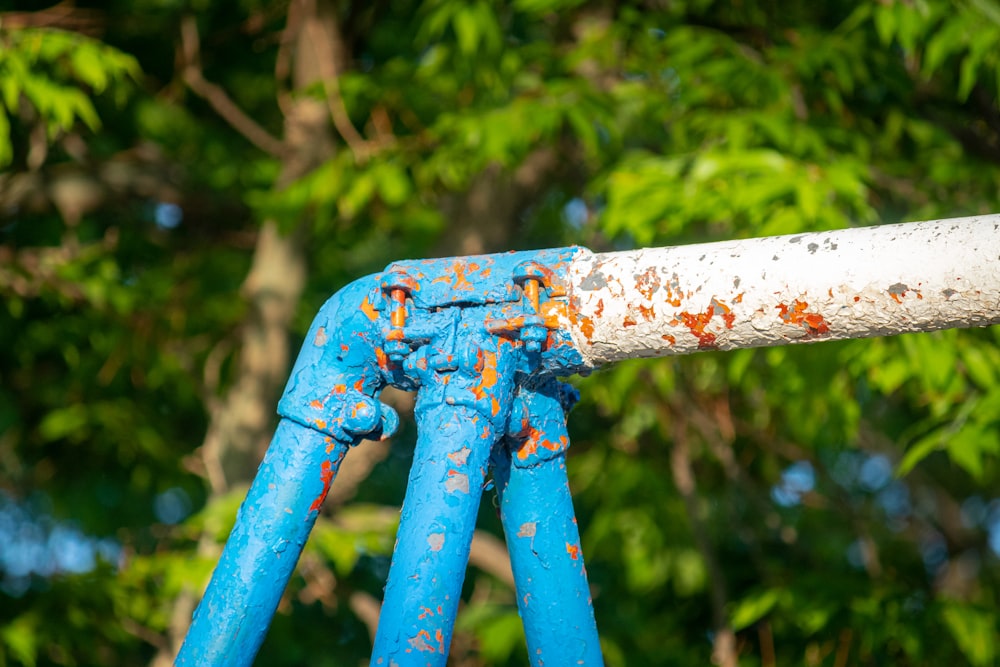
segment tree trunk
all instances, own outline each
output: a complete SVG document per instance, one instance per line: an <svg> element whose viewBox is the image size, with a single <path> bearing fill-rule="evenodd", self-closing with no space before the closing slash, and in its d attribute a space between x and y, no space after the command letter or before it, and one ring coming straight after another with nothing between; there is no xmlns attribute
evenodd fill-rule
<svg viewBox="0 0 1000 667"><path fill-rule="evenodd" d="M276 402L287 379L290 363L289 329L307 279L303 229L306 221L296 221L293 232L284 234L277 220L264 220L257 238L252 265L240 291L249 308L242 326L236 376L227 394L209 406L210 421L201 452L212 493L208 502L231 489L250 483L274 430ZM286 47L292 58L291 77L295 88L300 89L342 70L344 52L333 5L325 0L295 0L289 7ZM334 146L327 107L323 101L301 96L285 105L283 168L274 187L281 189L332 157ZM186 590L176 599L167 645L153 660L154 667L169 666L179 650L201 591ZM197 547L201 555L216 555L220 549L207 529Z"/></svg>

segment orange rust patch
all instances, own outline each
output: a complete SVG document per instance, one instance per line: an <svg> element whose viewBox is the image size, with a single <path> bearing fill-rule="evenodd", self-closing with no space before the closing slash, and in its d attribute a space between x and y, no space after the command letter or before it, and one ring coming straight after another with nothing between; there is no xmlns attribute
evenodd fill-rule
<svg viewBox="0 0 1000 667"><path fill-rule="evenodd" d="M693 314L685 311L679 314L683 323L698 340L700 349L710 349L715 347L716 339L716 335L705 330L715 313L715 308L711 304L705 312Z"/></svg>
<svg viewBox="0 0 1000 667"><path fill-rule="evenodd" d="M379 314L366 296L361 305L361 309L364 314L372 321L378 320Z"/></svg>
<svg viewBox="0 0 1000 667"><path fill-rule="evenodd" d="M323 407L323 402L317 399L313 399L309 404L311 408L316 409L322 409Z"/></svg>
<svg viewBox="0 0 1000 667"><path fill-rule="evenodd" d="M779 316L784 323L800 325L806 330L809 335L817 335L829 332L829 327L824 318L818 313L813 313L807 312L808 303L800 300L794 300L791 306L782 303L775 307L779 310Z"/></svg>
<svg viewBox="0 0 1000 667"><path fill-rule="evenodd" d="M479 350L477 354L477 362L474 369L480 373L480 383L470 389L477 399L482 399L486 398L489 389L492 389L496 384L498 380L497 367L497 357L496 353L484 350ZM495 416L499 411L499 403L496 397L491 397L492 409Z"/></svg>
<svg viewBox="0 0 1000 667"><path fill-rule="evenodd" d="M665 302L675 307L679 307L681 304L684 297L683 291L681 290L678 279L676 274L674 274L671 280L663 286L666 297Z"/></svg>
<svg viewBox="0 0 1000 667"><path fill-rule="evenodd" d="M733 300L733 302L737 304L742 303L743 297L745 293L741 291Z"/></svg>
<svg viewBox="0 0 1000 667"><path fill-rule="evenodd" d="M543 318L545 327L551 330L560 328L560 322L568 318L568 305L562 301L548 301L541 304L539 313Z"/></svg>
<svg viewBox="0 0 1000 667"><path fill-rule="evenodd" d="M660 335L662 336L660 337L664 340L668 342L672 345L676 345L675 337L671 335L667 334Z"/></svg>
<svg viewBox="0 0 1000 667"><path fill-rule="evenodd" d="M388 365L388 358L386 354L383 349L379 348L375 348L375 352L377 361L379 368L385 370Z"/></svg>
<svg viewBox="0 0 1000 667"><path fill-rule="evenodd" d="M574 544L566 543L566 551L570 556L572 560L578 560L580 553L580 547Z"/></svg>
<svg viewBox="0 0 1000 667"><path fill-rule="evenodd" d="M438 278L433 281L434 283L443 282L447 282L453 278L452 283L452 288L456 290L468 291L472 291L474 288L473 284L466 278L466 274L475 272L479 270L480 266L474 263L458 260L453 263L451 270L454 276L445 275Z"/></svg>
<svg viewBox="0 0 1000 667"><path fill-rule="evenodd" d="M637 323L636 320L631 317L631 315L627 315L623 321L623 327L627 327L636 326Z"/></svg>
<svg viewBox="0 0 1000 667"><path fill-rule="evenodd" d="M595 327L593 321L586 317L580 317L579 322L579 328L584 335L588 342L592 342L592 339Z"/></svg>
<svg viewBox="0 0 1000 667"><path fill-rule="evenodd" d="M530 426L526 421L522 421L522 432L528 436L517 452L517 456L520 460L524 460L529 456L537 453L539 447L550 451L557 452L568 447L567 436L560 436L559 441L554 442L544 437L543 432Z"/></svg>
<svg viewBox="0 0 1000 667"><path fill-rule="evenodd" d="M636 277L636 289L648 300L652 300L654 292L660 287L661 283L660 277L655 268L650 266L645 272Z"/></svg>
<svg viewBox="0 0 1000 667"><path fill-rule="evenodd" d="M322 504L326 497L332 483L334 476L334 472L330 461L323 461L321 465L321 481L323 485L320 494L314 500L310 506L309 511L317 511L321 508Z"/></svg>
<svg viewBox="0 0 1000 667"><path fill-rule="evenodd" d="M638 309L643 318L647 321L655 320L655 313L653 307L647 307L640 305Z"/></svg>
<svg viewBox="0 0 1000 667"><path fill-rule="evenodd" d="M595 315L599 318L603 313L604 307L604 303L603 299L599 299L595 309Z"/></svg>
<svg viewBox="0 0 1000 667"><path fill-rule="evenodd" d="M427 630L420 630L415 638L418 640L411 644L420 651L424 651L435 652L435 648L430 644L431 636Z"/></svg>
<svg viewBox="0 0 1000 667"><path fill-rule="evenodd" d="M713 298L710 303L710 307L714 310L713 314L721 316L727 329L732 329L734 325L735 316L727 305L723 302Z"/></svg>

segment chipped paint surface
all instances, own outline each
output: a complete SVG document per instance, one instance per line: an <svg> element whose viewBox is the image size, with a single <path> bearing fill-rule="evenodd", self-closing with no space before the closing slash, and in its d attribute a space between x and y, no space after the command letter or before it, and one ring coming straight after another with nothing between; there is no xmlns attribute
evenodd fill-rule
<svg viewBox="0 0 1000 667"><path fill-rule="evenodd" d="M251 665L321 506L348 449L365 437L376 438L390 436L398 423L398 416L375 398L385 383L374 350L381 336L381 327L361 306L372 287L370 279L355 282L334 295L315 318L278 409L283 417L243 504L207 590L194 615L175 665Z"/></svg>
<svg viewBox="0 0 1000 667"><path fill-rule="evenodd" d="M596 366L630 358L885 335L957 327L983 326L1000 322L1000 215L985 216L705 244L598 254L581 253L569 268L571 334L589 366Z"/></svg>
<svg viewBox="0 0 1000 667"><path fill-rule="evenodd" d="M565 466L566 451L569 444L564 412L576 399L575 392L552 379L533 389L522 388L513 405L510 428L504 443L493 455L494 475L500 500L500 510L515 579L519 611L524 624L531 665L599 665L603 664L577 526Z"/></svg>
<svg viewBox="0 0 1000 667"><path fill-rule="evenodd" d="M387 664L393 660L402 665L445 665L458 606L489 457L495 433L492 429L484 434L478 423L484 421L474 406L448 405L432 392L418 393L417 416L418 438L408 484L372 656L372 664Z"/></svg>
<svg viewBox="0 0 1000 667"><path fill-rule="evenodd" d="M573 396L553 379L623 359L991 324L1000 321L1000 215L719 243L599 254L576 248L400 262L340 289L323 307L311 327L277 410L282 418L176 661L178 665L250 665L345 453L363 440L389 437L398 427L398 416L378 399L386 385L416 392L417 444L371 664L445 666L484 479L492 461L533 665L602 664L583 560L565 469L567 439L564 416Z"/></svg>

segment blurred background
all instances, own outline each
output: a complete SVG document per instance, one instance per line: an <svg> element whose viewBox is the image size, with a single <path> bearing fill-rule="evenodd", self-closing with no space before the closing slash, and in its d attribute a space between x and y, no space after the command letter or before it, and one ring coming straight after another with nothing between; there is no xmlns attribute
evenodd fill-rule
<svg viewBox="0 0 1000 667"><path fill-rule="evenodd" d="M397 259L581 244L602 251L1000 212L1000 5L994 0L667 0L629 1L498 0L122 0L45 3L2 1L0 13L0 665L169 665L274 426L276 401L307 326L327 295ZM605 659L610 667L656 665L995 665L1000 659L1000 331L985 329L624 363L575 382L584 396L572 415L569 467ZM414 440L412 421L387 443L363 443L349 455L263 646L258 665L366 665ZM449 663L461 667L528 664L500 529L490 492L486 493ZM386 398L405 414L413 397L398 392Z"/></svg>

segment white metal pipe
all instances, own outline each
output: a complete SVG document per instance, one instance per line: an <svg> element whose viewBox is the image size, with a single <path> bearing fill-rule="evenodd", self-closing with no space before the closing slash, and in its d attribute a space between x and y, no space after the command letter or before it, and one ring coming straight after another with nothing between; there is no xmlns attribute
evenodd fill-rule
<svg viewBox="0 0 1000 667"><path fill-rule="evenodd" d="M724 350L802 342L891 335L906 332L990 325L1000 322L1000 215L973 217L600 254L584 251L575 256L569 268L570 333L588 365L595 366L630 358L684 354L706 349Z"/></svg>

